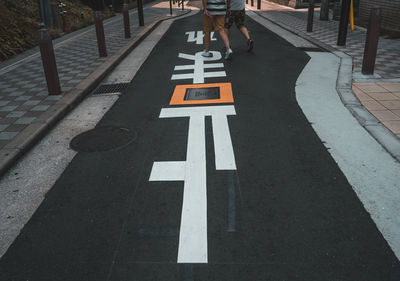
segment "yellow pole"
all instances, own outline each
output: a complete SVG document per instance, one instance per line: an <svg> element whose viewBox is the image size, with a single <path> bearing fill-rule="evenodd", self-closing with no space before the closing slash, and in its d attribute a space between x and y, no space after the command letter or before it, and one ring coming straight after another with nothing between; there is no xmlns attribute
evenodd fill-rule
<svg viewBox="0 0 400 281"><path fill-rule="evenodd" d="M354 30L354 11L353 4L353 0L351 0L350 13L350 26L351 30Z"/></svg>

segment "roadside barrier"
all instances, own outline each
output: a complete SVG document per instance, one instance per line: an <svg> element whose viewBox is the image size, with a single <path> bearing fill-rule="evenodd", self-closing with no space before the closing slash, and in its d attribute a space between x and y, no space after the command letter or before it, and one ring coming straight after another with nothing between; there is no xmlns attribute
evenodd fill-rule
<svg viewBox="0 0 400 281"><path fill-rule="evenodd" d="M345 46L346 44L347 31L349 22L350 9L351 1L349 0L342 0L341 14L340 19L339 29L338 36L337 45L340 46Z"/></svg>
<svg viewBox="0 0 400 281"><path fill-rule="evenodd" d="M124 24L125 38L129 38L131 37L130 30L130 24L129 13L128 4L125 2L124 1L123 8L123 20Z"/></svg>
<svg viewBox="0 0 400 281"><path fill-rule="evenodd" d="M100 57L106 57L107 55L106 45L104 31L102 16L102 12L100 11L95 11L94 16L95 26L97 39L99 54Z"/></svg>
<svg viewBox="0 0 400 281"><path fill-rule="evenodd" d="M320 20L329 20L329 0L321 0L320 16Z"/></svg>
<svg viewBox="0 0 400 281"><path fill-rule="evenodd" d="M143 9L143 5L142 0L137 0L138 17L139 19L139 26L144 26L144 22Z"/></svg>
<svg viewBox="0 0 400 281"><path fill-rule="evenodd" d="M362 68L362 74L373 74L376 58L379 38L380 26L382 16L382 12L381 8L372 8L371 10L369 23L367 31L366 41L365 45L363 61Z"/></svg>
<svg viewBox="0 0 400 281"><path fill-rule="evenodd" d="M61 95L61 90L55 56L51 37L50 32L48 29L43 28L39 30L39 44L42 61L49 95Z"/></svg>
<svg viewBox="0 0 400 281"><path fill-rule="evenodd" d="M313 26L314 10L314 0L309 0L308 14L307 21L307 32L312 32Z"/></svg>

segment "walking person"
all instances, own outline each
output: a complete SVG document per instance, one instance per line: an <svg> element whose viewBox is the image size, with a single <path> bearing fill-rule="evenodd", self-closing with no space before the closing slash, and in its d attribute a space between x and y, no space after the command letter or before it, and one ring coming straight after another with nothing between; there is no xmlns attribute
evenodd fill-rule
<svg viewBox="0 0 400 281"><path fill-rule="evenodd" d="M245 0L227 0L227 19L225 23L225 27L227 31L228 37L228 41L229 39L229 30L234 22L236 26L244 37L246 39L248 48L248 52L252 51L254 46L254 41L250 38L249 33L244 23L245 21Z"/></svg>
<svg viewBox="0 0 400 281"><path fill-rule="evenodd" d="M233 52L230 47L229 39L227 30L224 28L226 11L226 4L225 0L202 0L202 3L204 12L203 19L204 41L205 49L201 56L208 57L212 57L212 53L209 51L211 38L211 32L213 29L213 25L215 25L215 30L218 31L221 38L225 46L226 51L225 55L225 59L230 60Z"/></svg>

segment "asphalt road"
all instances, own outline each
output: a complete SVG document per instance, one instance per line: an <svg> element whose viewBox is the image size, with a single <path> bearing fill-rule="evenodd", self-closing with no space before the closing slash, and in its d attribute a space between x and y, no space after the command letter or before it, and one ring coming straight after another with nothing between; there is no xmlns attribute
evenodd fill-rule
<svg viewBox="0 0 400 281"><path fill-rule="evenodd" d="M0 261L0 280L60 281L71 280L136 280L140 281L161 280L197 281L214 280L222 281L289 280L400 280L399 262L364 208L343 174L304 116L295 99L295 82L309 59L308 55L249 19L247 23L255 42L255 52L247 54L245 42L235 29L232 33L233 60L204 61L194 54L202 50L202 45L187 41L187 32L202 30L202 15L176 20L154 49L128 88L96 127L114 126L133 132L136 137L129 144L114 150L103 152L79 153L58 180L32 218ZM176 85L189 88L194 84L206 83L220 89L220 96L233 94L233 100L219 103L217 99L208 104L170 104ZM222 46L220 41L212 41L212 50L219 52ZM178 80L172 75L198 73ZM194 65L185 69L174 70L175 66ZM221 88L221 83L230 83L231 88ZM217 77L204 77L204 71Z"/></svg>

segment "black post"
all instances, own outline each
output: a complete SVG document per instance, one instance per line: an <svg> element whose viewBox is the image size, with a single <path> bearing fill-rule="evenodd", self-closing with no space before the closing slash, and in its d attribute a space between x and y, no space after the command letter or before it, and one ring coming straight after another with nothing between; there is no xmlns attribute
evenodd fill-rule
<svg viewBox="0 0 400 281"><path fill-rule="evenodd" d="M254 0L251 0L251 5L253 8L254 4Z"/></svg>
<svg viewBox="0 0 400 281"><path fill-rule="evenodd" d="M337 45L340 46L345 46L346 44L347 31L349 22L349 17L351 0L342 0L342 3L340 21L338 37Z"/></svg>
<svg viewBox="0 0 400 281"><path fill-rule="evenodd" d="M313 26L314 9L314 0L309 0L308 14L307 23L307 32L312 32Z"/></svg>
<svg viewBox="0 0 400 281"><path fill-rule="evenodd" d="M172 0L169 0L170 6L170 14L172 17Z"/></svg>
<svg viewBox="0 0 400 281"><path fill-rule="evenodd" d="M248 4L248 0L246 0L246 4Z"/></svg>
<svg viewBox="0 0 400 281"><path fill-rule="evenodd" d="M95 11L94 16L94 17L96 32L98 46L99 54L100 57L106 57L107 55L105 39L103 23L101 12L102 11Z"/></svg>
<svg viewBox="0 0 400 281"><path fill-rule="evenodd" d="M142 0L137 0L138 17L139 19L139 26L144 26L143 8Z"/></svg>
<svg viewBox="0 0 400 281"><path fill-rule="evenodd" d="M261 9L261 0L257 0L257 9Z"/></svg>
<svg viewBox="0 0 400 281"><path fill-rule="evenodd" d="M60 83L58 73L54 51L51 36L49 30L43 28L39 30L39 44L42 61L46 79L47 83L48 91L49 95L61 95L61 90Z"/></svg>
<svg viewBox="0 0 400 281"><path fill-rule="evenodd" d="M182 12L184 9L184 0L182 0Z"/></svg>
<svg viewBox="0 0 400 281"><path fill-rule="evenodd" d="M130 30L130 25L129 12L128 5L125 0L123 7L123 18L124 24L125 38L129 38L131 37Z"/></svg>
<svg viewBox="0 0 400 281"><path fill-rule="evenodd" d="M44 22L45 22L44 6L43 1L44 0L38 0L38 3L40 15L40 26L41 28L45 26Z"/></svg>
<svg viewBox="0 0 400 281"><path fill-rule="evenodd" d="M329 20L329 0L321 0L320 16L320 20Z"/></svg>
<svg viewBox="0 0 400 281"><path fill-rule="evenodd" d="M362 71L363 74L373 74L378 46L380 28L381 18L381 8L372 8L371 11L367 34L363 60Z"/></svg>

